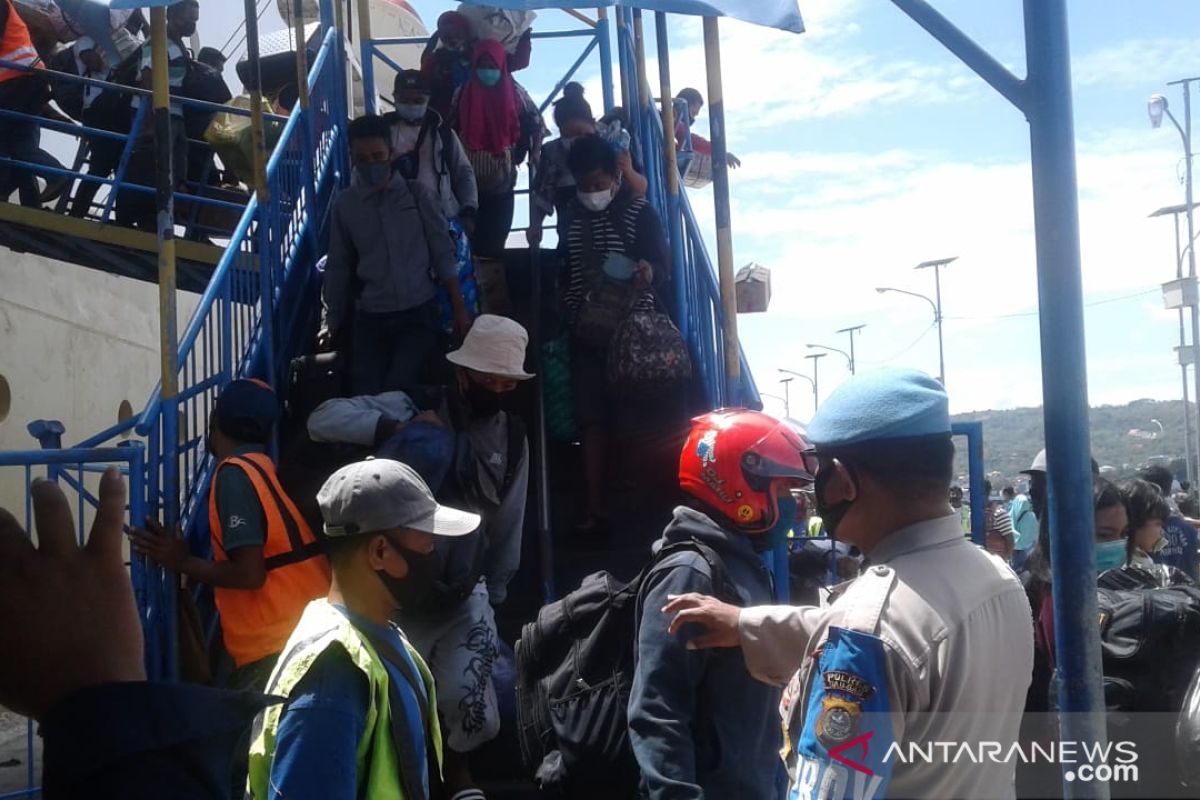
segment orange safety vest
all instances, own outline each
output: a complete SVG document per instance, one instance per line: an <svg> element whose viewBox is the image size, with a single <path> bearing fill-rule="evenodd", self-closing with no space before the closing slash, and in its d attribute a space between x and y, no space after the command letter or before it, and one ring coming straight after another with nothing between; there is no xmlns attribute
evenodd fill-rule
<svg viewBox="0 0 1200 800"><path fill-rule="evenodd" d="M39 56L33 45L27 25L17 12L12 0L3 0L8 6L8 21L0 41L0 60L27 66L42 67ZM30 73L0 66L0 82L20 77Z"/></svg>
<svg viewBox="0 0 1200 800"><path fill-rule="evenodd" d="M266 519L266 537L262 552L267 572L264 585L252 590L214 587L214 597L220 616L226 649L239 667L281 652L309 601L328 595L331 579L330 566L310 528L280 485L271 459L263 453L249 453L224 459L216 466L209 498L209 519L214 559L219 562L229 560L224 548L221 520L217 511L215 487L219 471L232 466L242 470L254 486Z"/></svg>

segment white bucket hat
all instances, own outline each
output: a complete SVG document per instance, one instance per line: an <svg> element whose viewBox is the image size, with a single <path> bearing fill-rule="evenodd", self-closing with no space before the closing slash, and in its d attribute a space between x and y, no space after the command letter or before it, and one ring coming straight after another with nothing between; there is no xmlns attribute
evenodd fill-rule
<svg viewBox="0 0 1200 800"><path fill-rule="evenodd" d="M522 325L503 316L484 314L477 318L467 335L461 348L447 354L447 360L458 366L479 372L522 381L531 379L535 376L524 371L524 364L528 342L528 334Z"/></svg>

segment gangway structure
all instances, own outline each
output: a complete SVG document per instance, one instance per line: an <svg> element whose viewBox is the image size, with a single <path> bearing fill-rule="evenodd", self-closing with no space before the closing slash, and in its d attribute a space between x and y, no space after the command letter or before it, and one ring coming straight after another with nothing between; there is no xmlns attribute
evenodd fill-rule
<svg viewBox="0 0 1200 800"><path fill-rule="evenodd" d="M374 104L378 48L403 41L371 38L367 17L358 31L345 30L351 0L321 0L317 56L308 64L303 46L296 51L301 94L269 154L263 144L264 115L256 89L251 104L256 156L251 195L245 205L174 191L163 144L157 187L131 187L120 172L105 181L111 198L121 187L155 194L159 213L157 235L112 229L107 220L112 202L81 220L50 219L49 213L0 207L0 242L160 284L162 381L138 414L65 447L61 426L33 424L41 448L0 454L0 467L24 468L26 485L40 472L63 482L82 510L95 504L94 475L117 463L131 480L130 523L148 514L181 525L195 553L209 550L204 504L214 465L204 447L204 432L218 392L235 377L256 377L270 382L286 403L288 364L311 348L318 323L320 278L314 266L325 248L330 202L350 180L345 125L355 111L346 69L352 61L361 65L364 98ZM593 16L575 12L580 28L540 32L534 38L579 38L584 52L541 105L544 111L576 69L598 54L607 108L621 93L650 186L648 198L665 222L673 257L674 312L692 356L703 406L761 405L738 341L733 291L732 226L729 203L717 16L705 16L710 125L713 133L717 260L710 258L697 214L680 184L675 151L668 12L730 12L797 31L803 26L791 0L730 1L646 0L621 7L603 0ZM1076 733L1094 732L1099 657L1083 586L1077 578L1058 582L1061 563L1086 563L1090 555L1084 514L1082 465L1087 466L1086 403L1069 87L1064 0L1026 0L1030 80L1019 82L921 0L893 0L1023 110L1034 127L1034 161L1042 302L1056 309L1042 340L1072 343L1070 370L1046 367L1047 422L1050 464L1051 525L1054 530L1059 651L1065 653L1064 708L1085 714ZM177 578L134 557L131 569L147 641L147 668L151 678L177 677L176 624ZM551 529L549 450L539 412L534 414L537 540L540 553L535 565L543 600L556 594ZM215 237L220 245L175 240L174 200L241 212L236 227ZM508 259L526 264L535 347L543 254L538 250ZM175 333L174 296L177 287L203 289L199 304L181 336ZM166 69L157 69L152 116L158 131L168 131ZM658 73L657 99L647 67L644 9L654 12ZM156 0L152 12L156 66L165 67L165 1ZM492 4L507 8L566 8L571 4L552 0L493 0ZM247 31L251 60L255 61L257 28L253 2L248 2ZM18 796L38 793L31 764L28 785ZM776 554L777 575L786 574L783 554ZM294 21L298 34L305 29L302 11ZM1057 204L1067 209L1051 215L1046 209ZM48 230L60 241L41 242ZM90 178L66 169L75 181Z"/></svg>

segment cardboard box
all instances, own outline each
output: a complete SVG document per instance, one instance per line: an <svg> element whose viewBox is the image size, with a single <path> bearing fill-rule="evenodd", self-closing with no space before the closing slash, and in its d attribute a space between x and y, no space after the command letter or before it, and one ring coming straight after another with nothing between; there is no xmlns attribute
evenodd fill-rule
<svg viewBox="0 0 1200 800"><path fill-rule="evenodd" d="M751 263L742 268L736 273L735 281L737 308L738 313L760 313L767 312L771 296L771 270L755 263Z"/></svg>

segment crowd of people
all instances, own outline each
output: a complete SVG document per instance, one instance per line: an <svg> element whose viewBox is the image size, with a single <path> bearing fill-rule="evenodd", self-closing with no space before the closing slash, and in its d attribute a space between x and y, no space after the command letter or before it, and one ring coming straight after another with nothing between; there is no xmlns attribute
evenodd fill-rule
<svg viewBox="0 0 1200 800"><path fill-rule="evenodd" d="M552 115L563 136L542 146L546 131L539 109L514 74L531 64L531 29L504 43L481 35L466 15L453 11L441 15L418 68L397 74L387 120L396 167L407 180L421 183L437 196L454 235L456 257L462 271L479 274L481 289L499 312L507 312L500 262L513 224L518 167L528 160L536 168L529 238L539 245L544 217L556 214L560 236L568 231L573 185L566 157L577 136L602 135L615 149L622 182L637 197L645 196L647 181L638 169L625 116L620 108L596 121L578 83L568 83ZM125 183L155 187L153 126L147 113L138 113L143 99L128 89L152 89L148 22L141 11L113 11L111 44L82 34L68 41L31 32L12 0L4 0L0 9L1 59L26 68L0 67L0 108L28 116L0 120L0 155L32 166L0 165L0 198L16 193L21 204L39 208L66 193L71 200L62 204L76 217L89 216L104 180L114 176L125 148L124 135L133 137ZM205 138L215 112L176 101L171 104L171 150L178 191L196 194L222 186L236 191L252 177L237 174L236 164L215 154ZM227 56L212 46L193 53L189 45L200 14L199 0L186 0L168 7L169 86L172 96L222 104L233 97L222 76ZM73 180L58 161L42 149L39 117L92 130L80 134L89 179ZM154 192L125 187L114 202L117 223L150 229L154 226ZM681 112L678 140L685 167L689 153L710 154L707 142L689 129L704 100L695 89L684 89L679 96ZM266 86L277 113L287 115L296 101L295 86ZM222 200L236 199L237 194L219 194ZM38 171L37 166L51 167L61 171Z"/></svg>
<svg viewBox="0 0 1200 800"><path fill-rule="evenodd" d="M0 166L0 196L5 202L15 192L21 205L40 208L66 194L71 202L62 201L71 217L88 217L104 181L115 175L126 148L126 137L132 139L122 188L113 200L117 223L147 230L155 229L155 163L154 130L147 99L130 89L152 90L152 63L148 24L141 10L111 12L112 31L108 42L76 34L68 41L32 32L11 0L0 5L0 26L4 43L0 58L26 68L0 67L0 108L25 115L20 118L6 116L0 123L0 155L26 164L54 168L57 172L8 163ZM167 8L168 85L173 96L220 104L233 98L223 76L225 56L213 47L194 55L187 43L196 30L200 12L199 0L183 0ZM216 112L175 101L170 106L170 148L177 190L194 194L223 183L235 185L241 180L230 169L219 169L204 136ZM85 149L88 179L73 180L61 163L42 148L40 118L89 129L78 136ZM67 18L66 31L75 30Z"/></svg>
<svg viewBox="0 0 1200 800"><path fill-rule="evenodd" d="M0 510L0 645L25 656L0 666L0 704L39 720L45 743L46 797L483 799L472 756L500 733L502 700L494 669L504 647L495 617L520 566L531 470L529 436L512 399L532 377L529 337L506 290L505 246L512 229L517 166L534 163L529 245L540 248L549 216L558 230L556 301L581 464L576 537L602 537L615 527L610 479L614 437L632 408L641 419L686 420L689 366L670 316L672 262L620 109L597 121L580 85L568 84L552 115L560 136L547 143L539 112L513 75L530 64L530 32L506 43L477 37L465 16L443 14L418 69L396 73L390 113L357 117L347 128L353 179L332 204L317 347L345 360L344 381L293 424L306 455L278 465L268 453L285 420L278 395L259 379L233 380L217 396L204 446L214 463L206 517L208 548L153 520L125 530L125 485L116 470L104 475L89 543L78 547L66 498L50 481L31 486L38 546ZM559 725L538 731L553 752L530 776L565 775L575 797L605 796L606 778L635 775L633 794L647 798L1006 797L1055 791L1044 775L1014 763L887 760L890 742L1020 742L1054 735L1031 720L1057 710L1054 596L1044 451L1032 459L1025 493L986 485L985 548L972 545L962 489L954 485L949 400L940 382L913 370L880 370L852 377L827 399L806 430L751 409L722 409L695 418L673 468L679 502L636 584L630 670L597 687L577 677L567 697L551 697ZM1179 513L1169 470L1151 467L1120 487L1094 476L1097 591L1196 591L1198 520ZM141 634L120 544L125 532L135 554L213 592L221 633L212 685L146 683ZM0 68L0 104L41 111L49 100L94 128L119 130L99 115L107 90L49 94L41 76ZM198 64L184 43L200 13L196 0L184 0L168 10L172 88L184 95ZM1197 665L1185 648L1166 660L1176 669L1126 693L1156 698L1153 710L1174 712ZM791 539L792 574L804 573L794 605L771 605L776 587L762 557ZM176 172L193 180L195 121L173 106L171 132ZM36 163L37 124L6 121L0 153ZM690 88L677 98L682 153L712 155L690 128L704 101ZM101 49L81 38L68 48L75 75L114 77ZM33 173L4 167L0 187L36 205ZM21 23L4 0L4 59L21 61ZM1155 772L1156 793L1181 793L1184 754ZM136 41L128 58L137 82L149 86L149 48ZM96 137L88 171L107 176L117 162ZM138 132L129 169L152 164L148 128ZM118 197L118 218L143 225L147 208ZM70 210L83 217L96 195L85 181ZM139 107L123 100L114 107L132 121ZM219 76L219 53L203 54ZM1131 603L1101 613L1131 615Z"/></svg>
<svg viewBox="0 0 1200 800"><path fill-rule="evenodd" d="M99 510L87 546L76 545L68 502L54 483L33 484L37 548L8 513L0 513L2 642L27 654L0 670L0 702L42 723L46 796L225 798L484 797L469 768L469 752L497 734L499 705L491 672L499 642L493 614L518 566L529 456L523 430L495 403L523 380L527 338L517 322L485 314L448 359L456 374L439 410L423 413L404 392L328 400L307 419L313 440L357 446L374 453L336 468L316 493L321 525L315 534L284 489L264 448L280 411L272 390L257 380L236 380L221 393L210 424L209 445L218 462L209 504L212 559L201 558L153 521L130 534L135 551L215 589L225 647L236 667L219 688L146 682L137 614L121 554L126 489L116 469L102 478ZM969 542L949 498L954 456L946 395L938 381L912 370L879 370L852 378L831 395L806 430L754 410L724 409L695 419L678 461L679 504L638 581L632 670L618 720L639 797L775 797L850 797L862 771L861 796L971 798L1056 794L1058 766L1040 777L1017 760L888 760L890 742L996 742L1014 746L1050 733L1030 723L1056 708L1054 624L1043 471L1028 472L1039 534L1020 576L1001 557ZM1191 577L1156 561L1174 513L1151 471L1121 487L1095 477L1096 569L1100 590L1195 589ZM772 605L772 579L761 556L789 538L807 493L826 532L855 548L864 561L861 573L812 605ZM611 725L611 717L587 700L603 686L576 686L574 702L556 712L564 724ZM1173 753L1154 772L1134 796L1187 796ZM555 769L583 774L589 754L577 751ZM1132 687L1129 696L1168 692L1157 685ZM578 797L631 795L598 793L604 774Z"/></svg>

